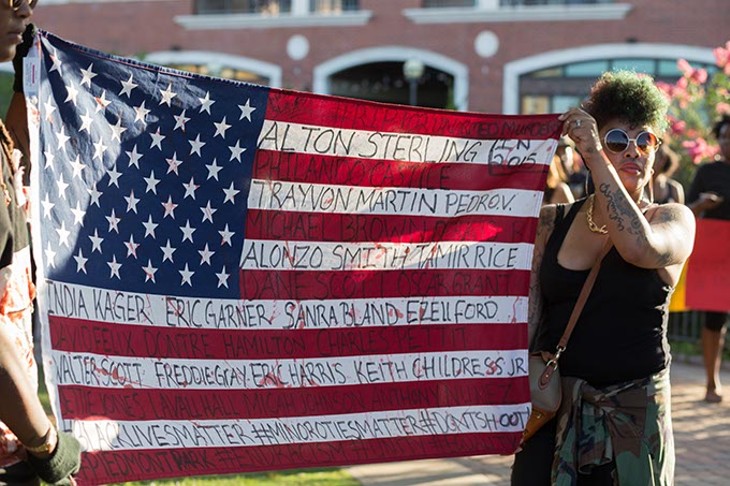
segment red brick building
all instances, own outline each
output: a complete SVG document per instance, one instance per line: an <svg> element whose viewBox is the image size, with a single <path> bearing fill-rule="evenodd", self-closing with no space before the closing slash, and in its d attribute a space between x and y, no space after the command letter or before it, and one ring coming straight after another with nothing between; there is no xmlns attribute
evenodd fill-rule
<svg viewBox="0 0 730 486"><path fill-rule="evenodd" d="M426 67L414 85L417 104L487 112L558 112L580 100L593 79L603 71L620 67L633 68L671 81L677 78L676 60L681 57L697 64L713 65L712 48L724 44L730 37L730 11L727 0L219 0L42 0L34 16L38 25L65 38L98 49L127 56L137 56L153 62L276 86L384 101L409 103L409 83L403 76L404 61L418 60Z"/></svg>

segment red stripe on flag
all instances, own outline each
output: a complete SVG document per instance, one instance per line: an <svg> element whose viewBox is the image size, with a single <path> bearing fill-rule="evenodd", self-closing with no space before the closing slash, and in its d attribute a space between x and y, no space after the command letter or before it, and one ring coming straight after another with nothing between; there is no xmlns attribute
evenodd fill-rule
<svg viewBox="0 0 730 486"><path fill-rule="evenodd" d="M511 350L526 346L523 329L513 324L435 324L419 325L419 318L443 319L444 308L437 302L423 309L413 306L413 324L405 326L301 329L231 330L168 328L109 323L53 316L49 316L52 349L69 352L85 352L112 356L207 359L298 359L420 352L443 352L463 350Z"/></svg>
<svg viewBox="0 0 730 486"><path fill-rule="evenodd" d="M457 434L403 437L399 438L339 441L335 442L237 447L217 447L183 448L163 450L149 449L84 453L83 464L79 474L80 484L95 484L115 482L122 478L126 481L170 477L172 472L177 477L233 473L243 471L281 470L317 466L322 467L444 457L457 457L481 454L488 450L495 454L513 454L520 441L522 432L503 433L494 432L482 434Z"/></svg>
<svg viewBox="0 0 730 486"><path fill-rule="evenodd" d="M532 190L541 189L549 166L542 164L526 164L518 168L513 166L508 173L497 166L478 164L450 163L428 163L382 160L373 160L301 153L257 150L254 161L253 178L266 180L358 186L365 187L403 187L429 189L480 191L499 189L519 189ZM498 177L492 172L500 170Z"/></svg>
<svg viewBox="0 0 730 486"><path fill-rule="evenodd" d="M424 216L323 213L248 209L245 234L246 239L298 241L363 242L373 241L384 242L419 243L439 241L469 241L511 243L533 243L538 218L477 215L463 216L448 219Z"/></svg>
<svg viewBox="0 0 730 486"><path fill-rule="evenodd" d="M501 115L489 115L454 111L445 116L444 112L422 108L391 105L344 98L323 98L315 94L283 91L271 91L268 98L266 119L275 121L296 123L309 125L384 132L403 133L403 127L408 127L411 133L475 139L536 139L559 138L562 130L562 124L555 115L537 115L516 117Z"/></svg>
<svg viewBox="0 0 730 486"><path fill-rule="evenodd" d="M517 378L496 378L426 381L415 383L393 383L331 387L315 387L248 390L216 390L214 394L210 390L160 389L120 389L94 388L76 385L58 386L63 419L85 420L99 418L114 420L194 420L259 419L271 417L273 412L278 417L289 417L359 413L374 411L486 405L501 405L529 401L529 390L524 376ZM511 364L499 363L492 366L501 366L507 369Z"/></svg>
<svg viewBox="0 0 730 486"><path fill-rule="evenodd" d="M239 273L241 298L252 300L262 300L285 299L291 300L381 298L420 296L495 296L526 295L529 284L529 270L490 271L478 270L454 270L425 269L417 270L349 271L303 271L289 270L277 271L248 269Z"/></svg>

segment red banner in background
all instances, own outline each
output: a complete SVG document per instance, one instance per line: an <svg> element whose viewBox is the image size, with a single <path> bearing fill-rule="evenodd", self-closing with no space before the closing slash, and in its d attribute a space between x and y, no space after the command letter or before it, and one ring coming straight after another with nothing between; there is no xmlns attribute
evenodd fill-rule
<svg viewBox="0 0 730 486"><path fill-rule="evenodd" d="M730 311L730 221L706 219L700 219L697 223L697 231L694 249L687 271L686 290L686 304L688 308L696 310L715 311Z"/></svg>

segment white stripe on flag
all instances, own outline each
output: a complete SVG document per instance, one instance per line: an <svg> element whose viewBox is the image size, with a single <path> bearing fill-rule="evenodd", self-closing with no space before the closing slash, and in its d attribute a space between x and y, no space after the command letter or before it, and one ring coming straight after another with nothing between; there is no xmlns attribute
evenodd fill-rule
<svg viewBox="0 0 730 486"><path fill-rule="evenodd" d="M526 375L527 350L486 350L351 356L327 358L253 360L158 359L152 358L118 357L88 353L53 351L56 382L60 385L79 385L100 388L218 390L231 389L248 390L286 387L290 388L388 383L404 383L416 381L497 378L512 378Z"/></svg>
<svg viewBox="0 0 730 486"><path fill-rule="evenodd" d="M265 300L247 301L235 299L207 299L196 297L165 296L106 290L49 281L45 287L49 315L125 325L144 325L164 328L267 330L322 328L327 329L434 324L497 324L527 321L527 296L448 296L399 298L304 300Z"/></svg>
<svg viewBox="0 0 730 486"><path fill-rule="evenodd" d="M556 144L556 140L520 140L516 139L502 140L472 139L418 134L357 130L265 120L258 141L258 148L266 150L303 153L315 155L343 156L351 158L433 163L463 163L503 165L538 164L548 165Z"/></svg>
<svg viewBox="0 0 730 486"><path fill-rule="evenodd" d="M498 189L487 191L441 190L392 187L384 187L378 188L368 187L289 182L252 179L248 202L248 209L258 209L323 213L355 213L363 215L404 215L442 217L446 218L468 215L477 215L523 217L537 217L543 192L517 189Z"/></svg>
<svg viewBox="0 0 730 486"><path fill-rule="evenodd" d="M533 245L526 243L458 242L396 243L388 242L373 242L351 243L265 240L247 239L243 245L240 264L241 269L326 271L375 270L474 269L485 270L530 270Z"/></svg>
<svg viewBox="0 0 730 486"><path fill-rule="evenodd" d="M474 433L494 433L517 432L523 430L529 413L529 403L520 403L512 405L503 405L435 408L414 410L385 411L305 417L255 419L239 420L209 420L183 421L158 420L152 421L113 421L107 420L69 421L73 432L87 451L190 448L203 447L234 447L263 446L350 440L382 439L404 437Z"/></svg>

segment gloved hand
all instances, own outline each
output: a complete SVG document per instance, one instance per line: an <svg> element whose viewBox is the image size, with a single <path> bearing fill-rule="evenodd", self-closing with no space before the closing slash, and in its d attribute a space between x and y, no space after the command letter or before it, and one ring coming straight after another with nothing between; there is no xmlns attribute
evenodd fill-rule
<svg viewBox="0 0 730 486"><path fill-rule="evenodd" d="M52 484L70 484L69 479L71 475L75 474L79 471L81 463L81 446L77 439L65 432L58 431L58 442L56 448L50 456L45 458L41 458L28 454L27 461L36 472L38 476L46 482Z"/></svg>
<svg viewBox="0 0 730 486"><path fill-rule="evenodd" d="M23 34L23 42L16 47L16 52L12 62L15 73L13 88L14 92L23 93L23 59L28 53L33 43L33 39L37 30L33 23L29 23L26 28Z"/></svg>

